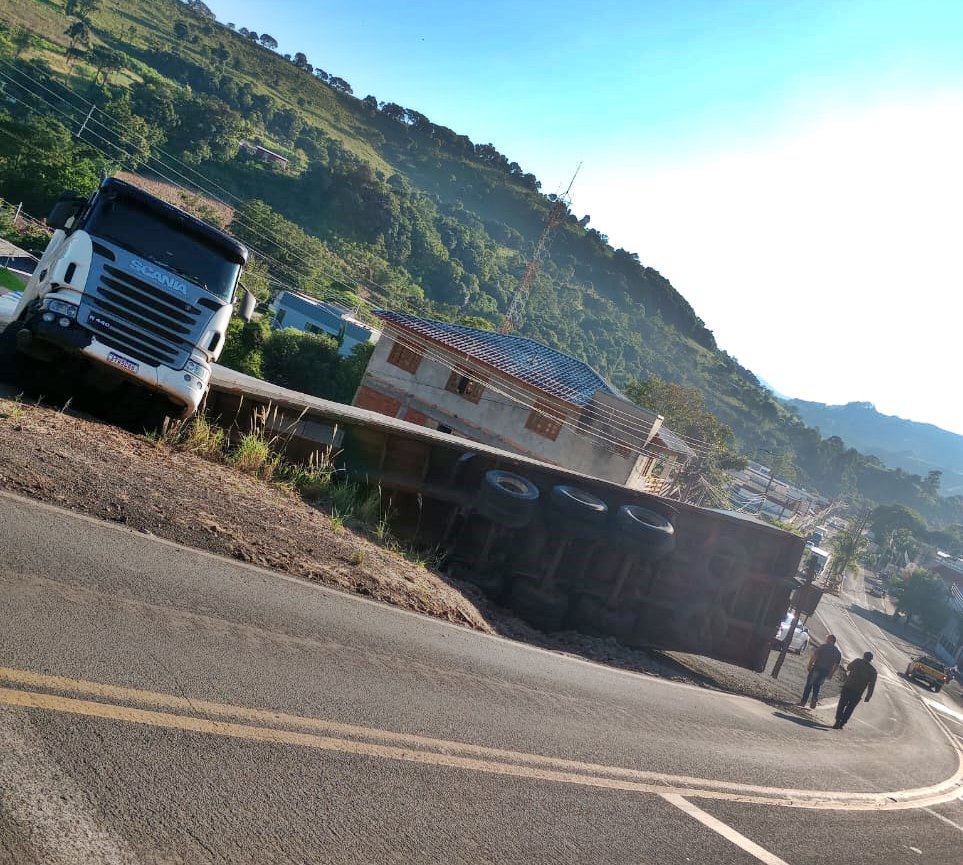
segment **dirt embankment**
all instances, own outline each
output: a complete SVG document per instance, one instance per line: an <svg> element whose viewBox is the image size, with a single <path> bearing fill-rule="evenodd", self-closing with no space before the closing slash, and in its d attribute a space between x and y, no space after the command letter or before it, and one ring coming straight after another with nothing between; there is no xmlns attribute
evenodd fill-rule
<svg viewBox="0 0 963 865"><path fill-rule="evenodd" d="M324 510L303 500L292 490L251 477L230 466L125 431L93 419L0 397L0 488L126 526L182 544L276 570L488 633L493 633L618 667L749 695L781 705L795 700L795 681L777 682L767 676L705 659L628 649L615 641L574 633L542 634L491 603L472 585L453 580L382 546L361 532L340 526Z"/></svg>
<svg viewBox="0 0 963 865"><path fill-rule="evenodd" d="M231 467L136 436L112 426L53 410L0 399L0 488L117 523L179 543L281 571L485 631L493 630L472 602L436 574L350 531L335 527L327 515L303 501L291 491L244 474Z"/></svg>

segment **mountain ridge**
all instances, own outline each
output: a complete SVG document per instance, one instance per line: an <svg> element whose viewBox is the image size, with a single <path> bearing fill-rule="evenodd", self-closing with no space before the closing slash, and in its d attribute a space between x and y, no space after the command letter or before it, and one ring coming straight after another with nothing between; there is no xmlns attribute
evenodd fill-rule
<svg viewBox="0 0 963 865"><path fill-rule="evenodd" d="M786 399L785 403L796 410L804 422L817 429L825 436L838 436L847 444L864 453L875 455L888 466L922 476L932 471L943 472L942 487L946 494L963 493L963 436L928 422L921 422L879 412L872 402L856 401L835 405L797 399Z"/></svg>

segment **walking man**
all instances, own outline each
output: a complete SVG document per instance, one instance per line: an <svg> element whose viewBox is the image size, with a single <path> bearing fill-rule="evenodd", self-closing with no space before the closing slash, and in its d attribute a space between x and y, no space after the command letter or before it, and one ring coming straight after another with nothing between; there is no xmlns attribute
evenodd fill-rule
<svg viewBox="0 0 963 865"><path fill-rule="evenodd" d="M836 645L836 639L835 635L829 635L824 643L813 652L810 658L808 668L809 669L802 698L798 704L804 707L811 696L810 708L815 708L817 704L821 687L824 681L832 677L841 661L841 654Z"/></svg>
<svg viewBox="0 0 963 865"><path fill-rule="evenodd" d="M833 729L842 729L850 718L856 706L865 692L865 701L868 703L873 694L877 677L877 671L872 665L873 653L867 651L862 657L851 662L847 668L848 672L846 680L841 690L836 712L836 722Z"/></svg>

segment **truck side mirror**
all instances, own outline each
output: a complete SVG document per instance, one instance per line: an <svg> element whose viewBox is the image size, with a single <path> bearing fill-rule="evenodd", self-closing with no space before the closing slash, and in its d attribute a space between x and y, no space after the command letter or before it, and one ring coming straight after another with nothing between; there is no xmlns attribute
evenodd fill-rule
<svg viewBox="0 0 963 865"><path fill-rule="evenodd" d="M47 225L56 230L65 230L69 222L80 213L87 201L87 197L76 192L64 192L58 198L47 218Z"/></svg>
<svg viewBox="0 0 963 865"><path fill-rule="evenodd" d="M243 321L248 322L252 320L257 302L256 297L249 291L245 290L240 303L239 316Z"/></svg>

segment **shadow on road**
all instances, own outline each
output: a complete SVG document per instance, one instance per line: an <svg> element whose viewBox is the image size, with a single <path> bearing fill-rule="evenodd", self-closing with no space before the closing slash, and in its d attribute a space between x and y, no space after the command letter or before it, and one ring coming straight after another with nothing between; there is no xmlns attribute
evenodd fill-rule
<svg viewBox="0 0 963 865"><path fill-rule="evenodd" d="M774 711L773 716L782 720L789 721L801 726L813 729L822 730L828 730L833 728L831 726L808 718L789 714L779 711Z"/></svg>
<svg viewBox="0 0 963 865"><path fill-rule="evenodd" d="M914 629L908 628L901 619L895 619L890 615L878 610L872 610L861 607L855 604L849 604L849 612L871 622L887 633L915 647L921 652L926 652L925 638Z"/></svg>

